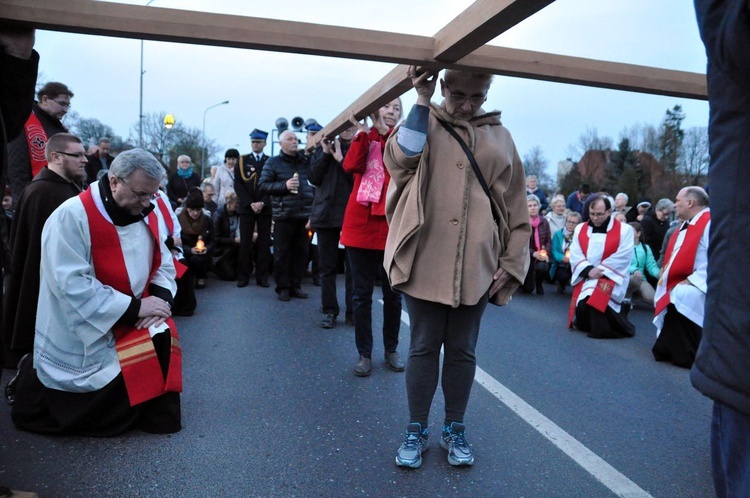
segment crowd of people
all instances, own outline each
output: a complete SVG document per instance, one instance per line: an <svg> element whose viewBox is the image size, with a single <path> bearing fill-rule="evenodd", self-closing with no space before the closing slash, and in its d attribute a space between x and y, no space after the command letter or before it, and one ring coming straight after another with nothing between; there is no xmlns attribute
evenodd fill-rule
<svg viewBox="0 0 750 498"><path fill-rule="evenodd" d="M12 68L17 79L3 95L3 141L7 136L8 190L3 199L9 242L3 262L8 274L3 311L3 365L18 369L5 391L16 426L33 432L107 436L135 427L159 434L181 430L181 350L174 315L192 315L197 307L196 291L205 288L209 272L246 288L253 273L258 287L269 288L271 274L279 301L309 298L301 285L311 256L311 230L316 233L314 257L321 287L321 328L335 328L340 312L336 286L341 244L346 247L345 322L353 325L358 359L352 373L363 378L372 373L372 297L375 285L383 287L383 361L393 372L405 371L409 421L395 460L398 467L419 468L429 435L429 413L439 377L441 349L445 415L439 437L451 466L473 465L474 449L466 440L464 420L476 368L476 347L481 319L488 303L504 305L516 289L543 296L545 283L556 285L559 294L573 287L568 324L594 338L632 337L636 330L627 317L634 301L653 310L657 338L652 351L656 360L691 368L701 341L706 297L711 213L707 191L697 186L684 187L673 200L640 200L630 208L627 194L593 193L586 183L569 195L547 197L534 176L525 177L515 144L496 113L482 110L493 76L447 70L442 79L432 70L407 69L419 99L402 123L402 102L395 98L361 121L351 116L351 127L336 137L323 137L315 150L300 149L297 134L289 129L279 134L280 153L272 158L264 154L268 133L255 128L250 134L252 153L229 149L209 179L201 179L187 155L178 156L175 173L169 175L153 155L138 148L112 155L111 142L104 136L90 155L62 123L74 94L64 83L46 83L32 100L38 56L33 50L33 31L1 35L3 68ZM398 354L402 302L410 313L410 343L407 363ZM439 82L441 105L430 102ZM315 122L308 127L308 137L322 129ZM694 382L707 383L696 373Z"/></svg>
<svg viewBox="0 0 750 498"><path fill-rule="evenodd" d="M652 351L656 361L669 361L678 366L691 368L700 342L703 322L710 223L709 196L703 188L696 186L687 187L678 192L675 201L663 197L652 208L650 200L644 198L631 208L628 195L622 192L613 196L603 191L592 193L587 183L566 197L554 194L545 215L542 206L547 195L539 188L536 176L530 175L527 179L527 200L532 232L529 242L530 263L522 289L526 293L544 294L544 283L553 284L561 295L572 285L572 301L568 321L569 327L587 332L589 337L602 338L633 337L636 329L627 317L633 306L652 312L657 337Z"/></svg>

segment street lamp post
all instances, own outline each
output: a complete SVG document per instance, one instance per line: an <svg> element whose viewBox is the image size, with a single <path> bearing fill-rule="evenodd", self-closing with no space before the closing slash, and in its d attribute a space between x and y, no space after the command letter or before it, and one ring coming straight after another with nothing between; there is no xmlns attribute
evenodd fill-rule
<svg viewBox="0 0 750 498"><path fill-rule="evenodd" d="M205 164L206 142L205 128L206 126L206 113L211 109L223 105L230 103L226 100L219 103L212 105L205 109L203 116L202 144L201 151L201 181L204 177L205 171Z"/></svg>
<svg viewBox="0 0 750 498"><path fill-rule="evenodd" d="M143 76L144 72L143 65L144 41L142 38L140 41L140 81L139 114L139 147L142 148L143 146ZM145 6L149 6L154 0L149 0Z"/></svg>

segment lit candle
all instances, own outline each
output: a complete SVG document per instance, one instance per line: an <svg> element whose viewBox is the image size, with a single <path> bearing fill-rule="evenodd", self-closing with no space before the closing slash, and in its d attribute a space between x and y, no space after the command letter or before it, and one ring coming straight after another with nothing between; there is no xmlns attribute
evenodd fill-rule
<svg viewBox="0 0 750 498"><path fill-rule="evenodd" d="M544 249L542 249L539 253L540 259L546 259L547 257L547 251Z"/></svg>
<svg viewBox="0 0 750 498"><path fill-rule="evenodd" d="M568 248L565 252L565 258L570 258L570 251Z"/></svg>
<svg viewBox="0 0 750 498"><path fill-rule="evenodd" d="M197 250L203 252L205 249L205 244L201 237L200 237L195 246Z"/></svg>

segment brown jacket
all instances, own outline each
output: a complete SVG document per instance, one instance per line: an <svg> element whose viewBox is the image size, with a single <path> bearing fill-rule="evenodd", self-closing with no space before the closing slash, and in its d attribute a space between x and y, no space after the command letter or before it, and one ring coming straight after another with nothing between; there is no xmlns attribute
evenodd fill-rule
<svg viewBox="0 0 750 498"><path fill-rule="evenodd" d="M420 155L407 157L396 142L398 128L388 141L384 155L384 162L392 177L387 196L386 213L390 226L385 251L384 265L392 286L412 297L453 306L476 304L491 286L493 275L500 266L513 277L491 300L494 304L505 305L515 290L524 280L529 262L528 245L531 232L527 203L524 170L510 133L501 124L498 112L483 114L468 122L451 118L443 108L431 104L426 146ZM437 118L452 124L473 152L492 195L496 213L500 213L499 227L494 223L489 200L477 179L467 157L458 143L440 124Z"/></svg>

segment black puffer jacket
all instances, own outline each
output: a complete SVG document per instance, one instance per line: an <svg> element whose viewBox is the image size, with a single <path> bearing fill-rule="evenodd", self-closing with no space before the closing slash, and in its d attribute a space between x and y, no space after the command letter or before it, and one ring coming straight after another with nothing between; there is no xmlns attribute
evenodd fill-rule
<svg viewBox="0 0 750 498"><path fill-rule="evenodd" d="M263 168L258 185L260 191L271 195L272 215L275 220L291 220L306 219L310 217L314 194L312 186L309 182L309 170L310 156L306 156L303 152L298 152L297 156L290 156L281 152L277 155L267 160ZM299 176L299 189L297 194L290 193L286 186L286 181L292 177L297 172Z"/></svg>
<svg viewBox="0 0 750 498"><path fill-rule="evenodd" d="M312 207L311 224L312 228L341 228L347 204L353 185L353 177L344 171L340 163L335 160L332 154L324 153L320 146L313 155L310 168L310 182L316 186L314 199ZM342 149L344 153L349 148L342 143Z"/></svg>

